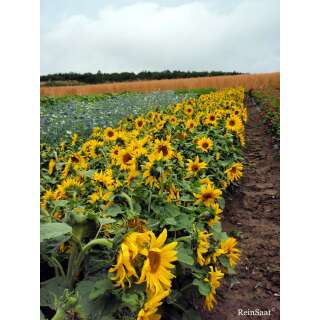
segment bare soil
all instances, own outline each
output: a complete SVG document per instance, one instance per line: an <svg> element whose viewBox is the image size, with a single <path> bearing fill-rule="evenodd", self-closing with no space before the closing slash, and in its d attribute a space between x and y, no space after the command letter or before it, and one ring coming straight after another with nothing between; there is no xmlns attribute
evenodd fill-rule
<svg viewBox="0 0 320 320"><path fill-rule="evenodd" d="M279 151L273 148L271 137L266 134L259 112L251 98L247 96L247 102L249 117L246 129L246 141L247 145L244 151L247 163L244 175L240 182L240 189L226 201L226 208L224 214L224 228L228 230L237 229L241 234L239 245L241 252L241 259L237 267L239 283L232 286L225 285L221 287L218 297L218 303L213 312L204 316L206 320L263 319L280 319L280 274L279 247L280 225L280 202L279 198L280 186L280 176ZM270 315L266 316L250 315L242 315L248 310L253 311L257 309L264 311L270 311Z"/></svg>

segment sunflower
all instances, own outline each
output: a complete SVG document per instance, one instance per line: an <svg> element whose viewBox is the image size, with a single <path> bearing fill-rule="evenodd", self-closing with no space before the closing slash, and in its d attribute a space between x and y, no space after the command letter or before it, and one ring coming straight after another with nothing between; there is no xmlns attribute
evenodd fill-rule
<svg viewBox="0 0 320 320"><path fill-rule="evenodd" d="M128 170L132 169L135 165L135 158L133 154L130 150L126 149L121 149L118 156L118 163L120 166L121 170Z"/></svg>
<svg viewBox="0 0 320 320"><path fill-rule="evenodd" d="M170 271L171 268L172 270L175 266L171 263L177 260L177 251L173 249L177 246L177 242L172 242L164 246L163 246L167 238L167 231L165 228L162 232L157 239L152 231L149 232L150 238L150 243L149 248L141 251L141 255L142 254L146 256L141 272L141 276L137 284L140 284L146 281L149 292L153 294L157 294L171 288L171 279L175 277Z"/></svg>
<svg viewBox="0 0 320 320"><path fill-rule="evenodd" d="M211 139L209 138L203 137L197 141L198 148L204 152L206 152L206 153L210 150L212 149L213 145L213 143Z"/></svg>
<svg viewBox="0 0 320 320"><path fill-rule="evenodd" d="M169 294L171 290L167 290L159 293L150 297L139 312L137 316L137 320L157 320L161 319L161 316L157 314L156 313L159 307L162 303L162 300L166 298Z"/></svg>
<svg viewBox="0 0 320 320"><path fill-rule="evenodd" d="M236 131L234 132L241 130L242 126L242 123L240 118L236 116L231 116L226 122L226 129L230 131Z"/></svg>
<svg viewBox="0 0 320 320"><path fill-rule="evenodd" d="M104 130L104 138L107 142L111 141L115 141L117 139L117 135L113 128L109 127Z"/></svg>
<svg viewBox="0 0 320 320"><path fill-rule="evenodd" d="M51 201L57 200L60 199L56 196L58 196L57 192L55 192L50 189L46 191L42 197L41 206L41 208L46 208L48 202Z"/></svg>
<svg viewBox="0 0 320 320"><path fill-rule="evenodd" d="M157 170L156 166L154 165L154 161L149 156L149 161L145 163L143 169L144 169L143 178L145 179L145 183L149 186L151 187L156 186L154 187L159 187L159 181L161 176L161 172Z"/></svg>
<svg viewBox="0 0 320 320"><path fill-rule="evenodd" d="M192 107L193 106L188 105L186 107L185 105L184 112L185 114L189 116L193 116L192 115L194 111Z"/></svg>
<svg viewBox="0 0 320 320"><path fill-rule="evenodd" d="M221 241L219 250L218 248L213 256L214 263L215 262L217 257L221 255L227 255L231 268L235 267L237 263L240 258L240 251L237 247L236 249L237 241L234 237L230 237L226 240Z"/></svg>
<svg viewBox="0 0 320 320"><path fill-rule="evenodd" d="M185 127L190 130L192 130L196 128L197 124L197 122L196 121L192 119L188 119L185 123Z"/></svg>
<svg viewBox="0 0 320 320"><path fill-rule="evenodd" d="M174 201L179 202L180 200L180 193L179 191L174 184L172 185L171 185L169 189L169 193L167 197L167 201L169 202L173 202Z"/></svg>
<svg viewBox="0 0 320 320"><path fill-rule="evenodd" d="M142 117L138 117L135 121L135 126L137 130L141 130L146 124L146 120Z"/></svg>
<svg viewBox="0 0 320 320"><path fill-rule="evenodd" d="M214 212L214 218L210 219L208 222L208 226L210 227L218 223L221 219L220 215L222 211L220 208L219 204L217 203L216 202L213 206Z"/></svg>
<svg viewBox="0 0 320 320"><path fill-rule="evenodd" d="M212 235L205 231L201 231L198 236L197 251L197 261L200 266L204 266L206 264L206 260L203 255L207 253L210 247L209 238Z"/></svg>
<svg viewBox="0 0 320 320"><path fill-rule="evenodd" d="M213 270L213 266L210 266L209 279L207 277L204 281L209 282L210 286L210 292L205 298L204 304L205 308L209 311L213 310L213 309L217 302L215 297L216 295L216 289L220 287L220 281L224 276L224 275L219 269Z"/></svg>
<svg viewBox="0 0 320 320"><path fill-rule="evenodd" d="M73 193L75 192L77 193L82 190L83 184L78 176L74 178L67 178L64 180L63 180L61 184L57 186L57 188L56 192L63 197L67 196L69 193Z"/></svg>
<svg viewBox="0 0 320 320"><path fill-rule="evenodd" d="M236 181L240 179L242 177L243 173L243 164L238 162L233 164L232 165L230 168L226 169L224 173L225 173L230 181Z"/></svg>
<svg viewBox="0 0 320 320"><path fill-rule="evenodd" d="M142 233L136 232L132 232L127 235L122 243L121 243L117 258L117 262L114 266L109 269L109 273L116 273L111 279L116 281L116 286L121 286L123 289L125 286L125 281L128 281L130 287L131 285L130 277L134 276L138 279L138 276L134 266L134 261L137 256L143 248L145 244L149 242L148 232Z"/></svg>
<svg viewBox="0 0 320 320"><path fill-rule="evenodd" d="M215 200L221 196L222 192L221 190L216 188L212 185L202 185L201 188L201 193L199 194L194 194L194 195L197 199L195 203L196 204L203 202L206 207L209 207L214 208Z"/></svg>
<svg viewBox="0 0 320 320"><path fill-rule="evenodd" d="M53 171L55 167L55 161L56 160L52 159L49 161L48 170L48 175L52 175Z"/></svg>
<svg viewBox="0 0 320 320"><path fill-rule="evenodd" d="M112 164L116 164L118 160L119 153L121 149L121 147L117 145L114 146L114 147L110 149L110 156Z"/></svg>
<svg viewBox="0 0 320 320"><path fill-rule="evenodd" d="M60 179L65 179L68 175L70 171L72 164L72 162L70 158L65 164L65 165L60 177L62 178Z"/></svg>
<svg viewBox="0 0 320 320"><path fill-rule="evenodd" d="M168 118L170 119L169 120L170 124L175 125L177 125L178 121L176 117L177 116L172 116Z"/></svg>
<svg viewBox="0 0 320 320"><path fill-rule="evenodd" d="M71 161L74 169L77 170L82 169L86 170L88 168L88 164L86 160L80 153L81 152L75 152L77 153L73 153L70 158Z"/></svg>
<svg viewBox="0 0 320 320"><path fill-rule="evenodd" d="M214 113L208 113L204 121L204 124L209 125L216 125L218 120L218 118L216 114Z"/></svg>
<svg viewBox="0 0 320 320"><path fill-rule="evenodd" d="M71 144L73 147L76 143L78 139L78 134L76 133L75 132L72 136Z"/></svg>
<svg viewBox="0 0 320 320"><path fill-rule="evenodd" d="M188 159L188 171L190 175L195 176L201 171L199 170L205 169L207 167L207 163L199 159L199 156L196 156L195 160Z"/></svg>
<svg viewBox="0 0 320 320"><path fill-rule="evenodd" d="M159 140L157 139L154 144L154 151L153 153L158 157L159 161L160 159L169 160L174 156L174 152L173 150L170 142L166 140Z"/></svg>
<svg viewBox="0 0 320 320"><path fill-rule="evenodd" d="M98 182L110 190L112 190L115 182L112 176L112 170L110 169L107 170L98 172L99 171L94 172L92 176L92 180L96 182Z"/></svg>

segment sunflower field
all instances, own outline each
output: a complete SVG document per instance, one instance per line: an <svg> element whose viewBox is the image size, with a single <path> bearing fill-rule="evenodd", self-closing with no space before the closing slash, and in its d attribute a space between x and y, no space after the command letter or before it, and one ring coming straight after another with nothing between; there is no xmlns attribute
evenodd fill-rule
<svg viewBox="0 0 320 320"><path fill-rule="evenodd" d="M243 159L241 149L245 142L245 124L247 120L247 110L244 104L244 88L238 88L219 91L184 100L159 111L151 111L138 116L130 116L123 119L114 127L94 128L90 137L81 139L74 133L67 142L57 147L41 144L41 318L46 319L92 319L96 320L129 319L147 320L164 318L169 319L199 319L202 312L213 310L217 302L217 292L223 280L232 283L235 279L236 273L235 268L240 257L237 240L234 235L223 231L221 221L225 204L223 194L237 184L243 173Z"/></svg>

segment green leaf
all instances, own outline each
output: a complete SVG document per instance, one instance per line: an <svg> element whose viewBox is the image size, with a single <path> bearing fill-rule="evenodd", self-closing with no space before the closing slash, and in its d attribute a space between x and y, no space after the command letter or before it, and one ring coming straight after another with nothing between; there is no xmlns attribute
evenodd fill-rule
<svg viewBox="0 0 320 320"><path fill-rule="evenodd" d="M178 250L177 257L178 261L188 265L194 265L194 258L190 255L188 253L187 249L181 245L179 245Z"/></svg>
<svg viewBox="0 0 320 320"><path fill-rule="evenodd" d="M113 314L119 307L119 302L111 295L107 297L103 296L99 297L94 300L90 300L89 296L96 282L102 278L91 278L79 282L76 287L76 291L79 296L79 307L81 311L85 316L85 319L89 320L93 320L112 319Z"/></svg>
<svg viewBox="0 0 320 320"><path fill-rule="evenodd" d="M118 221L112 218L99 218L99 221L101 225L108 224L110 224L115 222Z"/></svg>
<svg viewBox="0 0 320 320"><path fill-rule="evenodd" d="M225 206L225 199L221 197L222 198L217 199L217 201L221 209L224 210Z"/></svg>
<svg viewBox="0 0 320 320"><path fill-rule="evenodd" d="M105 213L110 216L113 217L115 217L120 214L124 212L123 211L122 208L118 205L113 205L115 206L111 206L107 209L106 209Z"/></svg>
<svg viewBox="0 0 320 320"><path fill-rule="evenodd" d="M68 200L55 200L53 201L52 201L55 206L58 207L64 207L68 204Z"/></svg>
<svg viewBox="0 0 320 320"><path fill-rule="evenodd" d="M140 300L138 294L134 293L123 293L122 297L122 302L123 302L128 305L128 306L132 312L136 312L139 307L139 302Z"/></svg>
<svg viewBox="0 0 320 320"><path fill-rule="evenodd" d="M170 225L176 225L176 220L172 217L167 218L165 220L165 224Z"/></svg>
<svg viewBox="0 0 320 320"><path fill-rule="evenodd" d="M49 251L54 250L57 246L71 238L72 232L72 228L68 225L64 223L46 223L40 225L40 237L41 251L46 253Z"/></svg>
<svg viewBox="0 0 320 320"><path fill-rule="evenodd" d="M230 268L229 260L226 256L222 255L218 257L219 260L222 265L227 268Z"/></svg>
<svg viewBox="0 0 320 320"><path fill-rule="evenodd" d="M95 283L89 295L89 299L92 300L96 299L97 298L102 295L104 295L107 290L111 290L112 288L112 283L110 279L106 277L105 279L99 280Z"/></svg>
<svg viewBox="0 0 320 320"><path fill-rule="evenodd" d="M193 282L194 285L198 287L199 293L204 296L207 296L210 292L211 288L209 284L210 283L204 282L203 281L198 279L194 279Z"/></svg>
<svg viewBox="0 0 320 320"><path fill-rule="evenodd" d="M54 277L45 282L45 284L42 284L40 290L40 305L44 307L46 306L49 307L54 310L56 309L56 303L61 296L62 298L65 289L67 288L67 283L64 277Z"/></svg>

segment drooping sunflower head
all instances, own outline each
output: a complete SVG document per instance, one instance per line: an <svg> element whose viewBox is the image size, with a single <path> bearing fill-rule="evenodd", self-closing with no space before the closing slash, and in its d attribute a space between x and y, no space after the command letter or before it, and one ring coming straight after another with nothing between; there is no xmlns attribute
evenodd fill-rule
<svg viewBox="0 0 320 320"><path fill-rule="evenodd" d="M206 153L213 148L213 143L211 139L206 137L204 137L200 138L197 142L197 145L199 149Z"/></svg>
<svg viewBox="0 0 320 320"><path fill-rule="evenodd" d="M171 281L175 276L169 271L175 267L172 263L177 260L177 252L174 248L177 246L177 242L172 242L164 246L167 238L167 231L165 228L158 238L155 235L151 230L149 233L150 237L150 241L149 248L142 251L141 253L146 256L144 264L141 271L141 277L137 283L140 284L146 281L147 285L147 289L153 294L157 294L160 292L165 291L171 288Z"/></svg>

